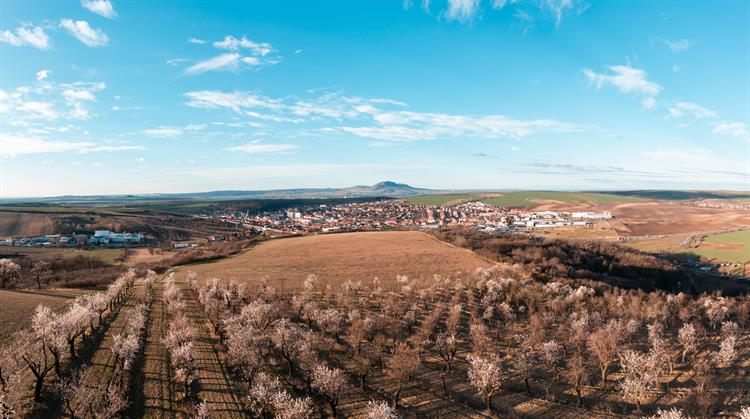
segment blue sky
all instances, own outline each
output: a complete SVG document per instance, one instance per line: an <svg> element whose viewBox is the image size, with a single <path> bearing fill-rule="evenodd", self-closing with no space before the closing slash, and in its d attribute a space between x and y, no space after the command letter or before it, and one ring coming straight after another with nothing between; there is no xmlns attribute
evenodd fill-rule
<svg viewBox="0 0 750 419"><path fill-rule="evenodd" d="M612 189L651 188L748 189L750 153L750 3L743 1L669 1L601 2L573 0L484 0L272 2L62 1L5 1L0 6L0 196L143 193L299 187L340 187L391 179L429 188Z"/></svg>

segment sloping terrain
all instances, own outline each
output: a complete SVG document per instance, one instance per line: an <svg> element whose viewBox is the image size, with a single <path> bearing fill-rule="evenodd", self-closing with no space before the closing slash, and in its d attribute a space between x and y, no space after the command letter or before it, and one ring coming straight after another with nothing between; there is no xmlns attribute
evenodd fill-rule
<svg viewBox="0 0 750 419"><path fill-rule="evenodd" d="M201 278L206 280L215 277L226 280L233 279L254 281L266 278L282 287L297 288L309 274L316 274L323 282L336 285L350 280L369 282L376 276L384 283L392 282L397 275L405 275L422 283L431 281L434 274L449 276L459 272L471 272L480 267L487 267L494 264L477 256L471 251L450 246L420 232L378 232L374 233L351 233L311 236L273 240L261 243L252 250L240 255L222 260L215 263L201 264L184 267L181 271L193 270Z"/></svg>

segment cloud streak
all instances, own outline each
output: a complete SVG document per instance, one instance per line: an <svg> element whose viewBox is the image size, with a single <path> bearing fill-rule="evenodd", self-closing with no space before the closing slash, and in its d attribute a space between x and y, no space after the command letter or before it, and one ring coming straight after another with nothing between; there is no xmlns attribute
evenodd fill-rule
<svg viewBox="0 0 750 419"><path fill-rule="evenodd" d="M227 149L229 151L247 154L276 153L283 153L296 150L300 148L298 145L290 144L271 144L261 143L257 141L237 146L231 147Z"/></svg>
<svg viewBox="0 0 750 419"><path fill-rule="evenodd" d="M100 28L92 28L87 21L80 20L78 21L74 21L70 19L62 19L60 22L60 27L63 28L71 35L87 46L92 48L105 46L110 42L108 37Z"/></svg>
<svg viewBox="0 0 750 419"><path fill-rule="evenodd" d="M25 25L15 29L15 33L8 30L3 31L0 35L0 42L6 43L16 47L30 46L40 50L48 50L51 46L49 37L41 27L35 26Z"/></svg>
<svg viewBox="0 0 750 419"><path fill-rule="evenodd" d="M370 139L389 141L412 141L445 138L484 138L488 139L507 138L519 139L542 133L569 133L590 130L591 126L564 122L551 119L515 119L508 116L496 114L476 116L409 111L403 109L405 104L393 100L378 98L373 99L326 94L310 99L293 98L271 99L253 92L194 91L186 93L188 106L205 109L226 109L238 114L265 121L290 123L302 125L313 124L317 126L313 131L338 134L347 134Z"/></svg>
<svg viewBox="0 0 750 419"><path fill-rule="evenodd" d="M115 19L118 15L114 8L112 4L109 0L81 0L81 6L93 13L109 19Z"/></svg>

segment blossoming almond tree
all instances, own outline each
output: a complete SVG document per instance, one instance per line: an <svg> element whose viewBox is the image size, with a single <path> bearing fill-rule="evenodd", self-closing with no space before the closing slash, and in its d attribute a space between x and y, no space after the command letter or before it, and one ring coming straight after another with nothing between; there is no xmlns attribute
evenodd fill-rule
<svg viewBox="0 0 750 419"><path fill-rule="evenodd" d="M466 358L469 362L468 377L471 384L481 396L488 411L492 411L492 396L501 388L502 380L502 371L499 360L496 356L490 357L483 357L470 355Z"/></svg>

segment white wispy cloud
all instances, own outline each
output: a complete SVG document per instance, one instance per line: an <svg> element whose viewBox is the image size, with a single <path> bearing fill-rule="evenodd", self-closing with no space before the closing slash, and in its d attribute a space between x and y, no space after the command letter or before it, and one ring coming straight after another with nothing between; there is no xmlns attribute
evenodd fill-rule
<svg viewBox="0 0 750 419"><path fill-rule="evenodd" d="M211 44L216 49L232 51L195 63L185 70L186 74L195 75L210 71L227 70L236 71L249 68L260 68L267 65L277 64L281 59L274 54L275 50L270 43L253 41L244 36L240 38L236 38L228 34L223 40L214 42ZM203 44L207 42L200 39L192 38L188 42L199 44ZM170 64L177 64L174 61Z"/></svg>
<svg viewBox="0 0 750 419"><path fill-rule="evenodd" d="M115 19L118 15L114 8L112 4L109 0L81 0L81 5L86 9L94 13L109 19Z"/></svg>
<svg viewBox="0 0 750 419"><path fill-rule="evenodd" d="M11 125L27 125L34 120L44 120L51 121L59 118L70 119L89 119L92 115L86 103L96 101L96 92L106 89L106 84L102 82L90 82L56 83L48 80L49 70L43 70L37 73L37 84L33 86L21 86L10 92L0 91L0 112L3 116L3 121Z"/></svg>
<svg viewBox="0 0 750 419"><path fill-rule="evenodd" d="M29 136L10 133L0 133L0 155L14 157L22 155L50 153L72 152L81 153L112 152L142 150L144 147L133 145L99 144L89 141L79 141L48 139L34 136Z"/></svg>
<svg viewBox="0 0 750 419"><path fill-rule="evenodd" d="M449 21L457 21L461 23L470 23L476 18L478 11L479 13L480 0L448 0L447 8L443 13L444 18Z"/></svg>
<svg viewBox="0 0 750 419"><path fill-rule="evenodd" d="M187 68L185 72L192 75L199 74L209 71L224 70L237 70L239 62L241 57L240 54L234 53L226 53L197 63Z"/></svg>
<svg viewBox="0 0 750 419"><path fill-rule="evenodd" d="M297 145L291 144L270 144L254 141L249 143L228 148L228 151L250 154L269 153L282 153L291 151L301 148Z"/></svg>
<svg viewBox="0 0 750 419"><path fill-rule="evenodd" d="M155 128L144 130L142 132L145 136L160 138L172 138L177 137L182 135L186 132L195 132L203 130L207 127L205 124L189 124L184 127L170 126L163 125Z"/></svg>
<svg viewBox="0 0 750 419"><path fill-rule="evenodd" d="M371 126L348 126L338 127L332 129L345 132L362 137L381 140L402 141L429 140L441 138L485 138L489 139L506 138L514 138L518 139L541 133L567 133L584 131L590 128L582 125L573 124L547 119L525 120L512 118L502 115L471 116L433 113L424 113L407 111L380 112L372 116L377 125Z"/></svg>
<svg viewBox="0 0 750 419"><path fill-rule="evenodd" d="M271 44L264 42L255 42L249 39L244 36L239 39L227 34L222 41L217 41L212 44L215 48L224 49L235 51L242 49L249 49L255 55L262 56L266 56L273 51Z"/></svg>
<svg viewBox="0 0 750 419"><path fill-rule="evenodd" d="M646 71L625 65L616 65L606 67L611 71L608 73L598 73L586 67L582 72L589 82L593 84L599 89L606 85L613 86L623 93L630 93L639 95L643 98L642 103L645 108L653 108L656 104L655 97L662 91L662 87L658 84L648 80Z"/></svg>
<svg viewBox="0 0 750 419"><path fill-rule="evenodd" d="M52 72L50 71L52 70L44 69L46 70L41 70L36 73L36 77L37 81L42 81L48 78Z"/></svg>
<svg viewBox="0 0 750 419"><path fill-rule="evenodd" d="M692 47L693 43L688 39L670 40L661 38L660 40L672 53L676 53L685 51Z"/></svg>
<svg viewBox="0 0 750 419"><path fill-rule="evenodd" d="M96 101L96 92L100 91L106 88L106 84L102 82L91 83L89 82L79 82L77 83L61 85L63 98L73 109L69 116L75 119L89 119L92 115L88 109L83 103L88 102Z"/></svg>
<svg viewBox="0 0 750 419"><path fill-rule="evenodd" d="M283 178L289 177L294 178L327 174L354 172L364 170L387 170L392 168L387 166L378 164L306 164L277 165L264 165L252 166L230 167L208 168L203 170L199 169L193 169L188 173L192 176L198 175L202 177L220 180L243 180L247 179L254 180L260 179Z"/></svg>
<svg viewBox="0 0 750 419"><path fill-rule="evenodd" d="M238 114L270 121L299 124L314 123L319 126L313 131L328 133L343 133L376 140L401 141L430 140L440 138L523 138L540 133L568 133L589 130L591 126L563 122L551 119L518 119L496 114L477 116L419 112L403 110L404 103L387 99L371 99L330 94L326 94L309 99L289 97L281 99L271 99L249 92L196 91L186 93L188 106L207 109L226 109Z"/></svg>
<svg viewBox="0 0 750 419"><path fill-rule="evenodd" d="M36 26L25 25L15 29L15 33L8 30L3 31L0 35L0 41L17 47L26 46L30 46L42 50L46 50L50 48L50 40L43 28Z"/></svg>
<svg viewBox="0 0 750 419"><path fill-rule="evenodd" d="M241 113L245 110L254 108L277 109L281 107L281 101L270 99L254 93L237 91L229 92L204 90L185 93L185 96L189 98L187 105L193 107L206 109L225 108L237 113Z"/></svg>
<svg viewBox="0 0 750 419"><path fill-rule="evenodd" d="M109 40L108 36L99 28L92 28L87 21L80 20L78 21L74 21L70 19L62 19L60 22L60 27L64 28L73 36L88 47L100 47L108 45Z"/></svg>
<svg viewBox="0 0 750 419"><path fill-rule="evenodd" d="M713 129L713 133L724 136L727 136L735 140L740 141L750 141L750 131L748 128L748 124L743 122L723 122L715 125Z"/></svg>
<svg viewBox="0 0 750 419"><path fill-rule="evenodd" d="M714 118L718 115L714 111L697 104L689 102L677 102L672 106L668 107L669 117L677 119L682 117L686 114L688 114L698 118Z"/></svg>
<svg viewBox="0 0 750 419"><path fill-rule="evenodd" d="M489 3L491 8L498 11L508 8L514 17L523 22L524 30L528 29L538 19L553 20L557 28L565 16L571 14L580 14L586 11L589 5L586 1L579 0L492 0ZM472 24L482 13L482 0L447 0L445 7L437 16L447 21L454 21L464 24ZM425 12L430 13L431 2L427 0L422 0L422 8ZM412 1L403 1L403 6L406 10L411 9Z"/></svg>
<svg viewBox="0 0 750 419"><path fill-rule="evenodd" d="M165 138L171 138L176 137L182 134L182 130L180 128L174 127L165 126L161 126L156 128L144 130L143 134L150 137Z"/></svg>

